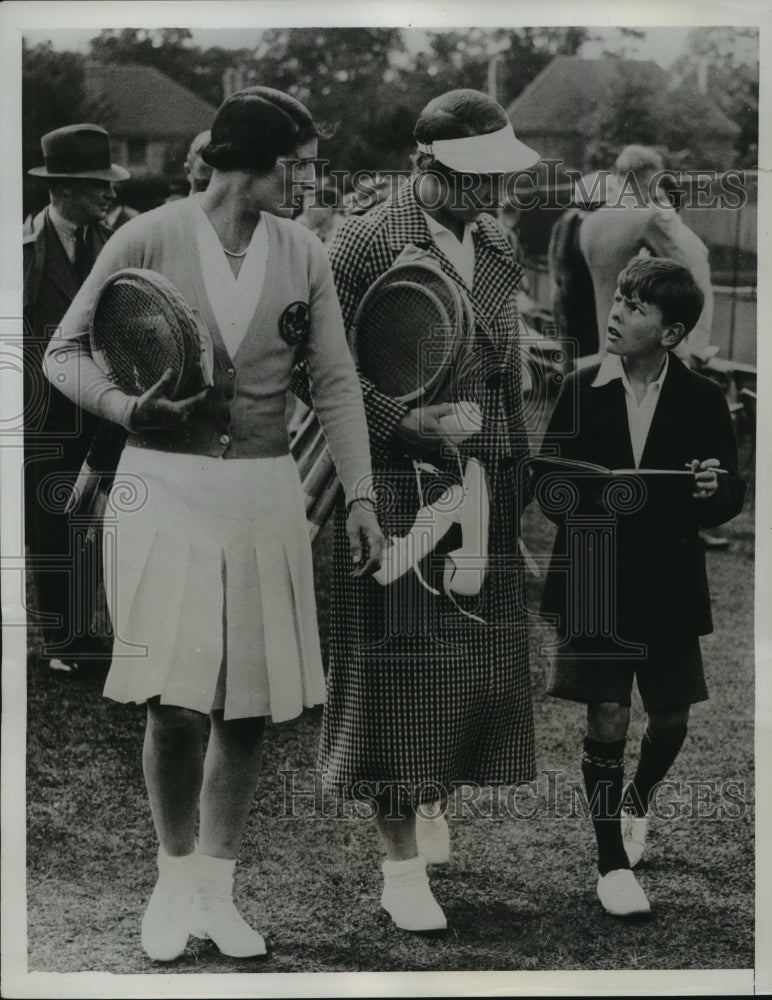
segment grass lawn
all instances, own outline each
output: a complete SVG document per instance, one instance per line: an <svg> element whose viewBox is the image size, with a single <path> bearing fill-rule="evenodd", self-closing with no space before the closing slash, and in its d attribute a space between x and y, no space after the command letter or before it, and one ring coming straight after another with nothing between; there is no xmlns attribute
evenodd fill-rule
<svg viewBox="0 0 772 1000"><path fill-rule="evenodd" d="M547 662L541 648L550 635L541 625L532 632L532 679L540 776L534 792L523 788L515 801L488 793L470 805L457 797L451 808L452 864L431 871L432 885L451 925L444 937L422 938L399 932L379 908L381 854L372 824L336 813L334 801L312 802L313 777L320 710L268 729L262 781L237 871L237 898L245 914L266 935L272 954L260 963L223 959L211 944L193 939L185 955L171 965L154 965L141 952L140 919L155 880L155 838L146 801L140 762L145 710L111 703L100 696L102 677L69 678L40 669L33 651L28 669L28 955L30 971L72 972L90 970L118 973L410 971L419 970L592 970L750 968L754 963L753 748L754 696L753 621L753 497L742 516L723 530L731 539L731 549L707 556L714 599L715 634L703 643L711 700L694 708L690 734L671 775L680 788L662 799L674 806L675 818L652 820L651 849L638 871L655 911L647 923L626 924L604 914L595 896L594 851L590 821L571 814L569 784L581 782L579 762L583 724L582 708L545 697ZM553 530L537 509L528 509L524 534L533 553L548 554ZM325 637L329 532L316 542L320 624ZM643 730L641 704L635 701L628 749L634 760ZM287 809L287 782L294 781L295 816ZM535 607L541 584L529 579L530 601Z"/></svg>

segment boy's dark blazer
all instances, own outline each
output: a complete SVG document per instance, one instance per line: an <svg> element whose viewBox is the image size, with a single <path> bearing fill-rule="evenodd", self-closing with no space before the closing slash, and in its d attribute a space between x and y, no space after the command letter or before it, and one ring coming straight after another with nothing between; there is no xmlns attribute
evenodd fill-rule
<svg viewBox="0 0 772 1000"><path fill-rule="evenodd" d="M720 388L712 381L691 371L672 353L639 467L680 470L693 459L717 458L729 474L718 476L718 491L710 498L694 499L692 481L682 477L672 483L650 482L645 504L633 513L617 513L615 524L616 554L614 565L618 634L629 641L666 637L703 635L712 632L710 600L700 528L712 528L736 516L744 506L745 482L739 477L736 439L728 406ZM633 468L634 462L628 424L624 388L619 377L594 388L592 384L600 368L599 364L568 377L554 409L541 451L595 463L612 469ZM547 515L559 525L542 600L542 614L558 616L558 629L566 622L568 592L565 562L568 534L564 515L557 515L541 504ZM604 483L595 478L579 482L597 503Z"/></svg>

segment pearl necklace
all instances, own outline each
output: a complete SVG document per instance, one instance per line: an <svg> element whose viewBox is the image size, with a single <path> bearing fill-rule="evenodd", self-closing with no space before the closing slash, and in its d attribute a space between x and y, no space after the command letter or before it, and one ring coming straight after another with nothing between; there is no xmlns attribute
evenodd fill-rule
<svg viewBox="0 0 772 1000"><path fill-rule="evenodd" d="M234 252L230 251L223 247L223 252L227 255L234 258L243 258L248 253L249 246L241 252Z"/></svg>

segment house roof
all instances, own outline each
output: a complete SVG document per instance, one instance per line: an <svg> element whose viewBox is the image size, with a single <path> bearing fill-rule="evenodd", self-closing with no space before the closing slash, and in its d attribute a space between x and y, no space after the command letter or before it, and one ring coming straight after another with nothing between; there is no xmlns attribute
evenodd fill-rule
<svg viewBox="0 0 772 1000"><path fill-rule="evenodd" d="M653 60L585 59L574 56L557 56L537 75L508 108L508 113L517 134L569 134L583 131L583 118L601 104L616 80L620 67L640 84L660 91L671 87L671 76ZM694 91L688 96L696 117L705 122L705 134L733 137L739 132L738 126L729 119L708 95Z"/></svg>
<svg viewBox="0 0 772 1000"><path fill-rule="evenodd" d="M85 80L87 98L96 102L103 111L101 117L108 129L114 136L151 139L189 138L210 127L216 108L156 68L151 66L130 64L108 65L90 63L86 65Z"/></svg>

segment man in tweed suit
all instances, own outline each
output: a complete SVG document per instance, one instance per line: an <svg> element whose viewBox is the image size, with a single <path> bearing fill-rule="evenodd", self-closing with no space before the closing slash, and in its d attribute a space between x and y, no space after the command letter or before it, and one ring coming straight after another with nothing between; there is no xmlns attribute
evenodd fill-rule
<svg viewBox="0 0 772 1000"><path fill-rule="evenodd" d="M408 248L427 255L469 295L475 318L473 357L482 428L457 448L441 421L451 407L446 403L410 409L363 380L380 519L386 535L405 536L426 496L457 479L461 460L478 459L484 468L490 499L490 527L487 572L479 595L469 598L454 597L442 587L447 554L459 541L451 536L419 565L433 593L411 571L389 585L352 578L342 517L336 522L328 696L319 753L325 789L347 798L373 800L386 853L382 904L399 928L415 932L444 929L446 919L429 886L425 868L431 832L439 821L426 819L426 806L444 801L457 785L511 784L534 777L534 754L527 637L518 546L520 512L525 503L527 440L523 423L516 291L521 272L505 237L488 211L497 208L497 182L507 173L533 165L539 155L518 141L503 109L483 93L457 89L432 100L414 127L418 148L414 176L385 203L346 222L331 249L333 271L347 327L365 291ZM412 458L439 471L422 477L420 491Z"/></svg>

